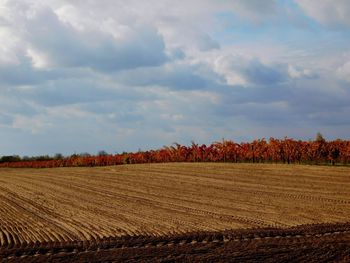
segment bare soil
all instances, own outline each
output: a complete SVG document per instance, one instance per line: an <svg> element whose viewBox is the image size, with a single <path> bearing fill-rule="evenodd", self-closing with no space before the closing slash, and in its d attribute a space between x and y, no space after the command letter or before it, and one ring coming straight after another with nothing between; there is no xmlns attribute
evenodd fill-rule
<svg viewBox="0 0 350 263"><path fill-rule="evenodd" d="M114 261L139 261L208 261L253 260L260 259L268 261L269 259L293 261L292 250L296 253L296 262L305 256L336 261L349 259L349 243L348 224L335 224L348 222L350 217L350 169L346 167L292 165L193 163L172 163L168 164L150 164L87 168L21 169L0 169L0 256L7 262L18 260L49 261L66 262L68 257L81 261ZM219 238L217 242L205 241L207 235L223 235L229 230L239 234L254 228L258 237L267 231L279 228L283 231L296 231L292 226L326 223L330 229L319 236L318 227L322 230L326 225L317 226L310 234L280 234L293 237L241 238ZM182 244L175 241L187 235L196 237ZM131 247L125 243L127 238L137 243ZM332 226L343 227L340 232ZM204 236L203 240L197 240L197 236ZM115 242L122 245L105 245ZM310 226L300 228L309 231Z"/></svg>
<svg viewBox="0 0 350 263"><path fill-rule="evenodd" d="M214 232L196 232L184 234L176 234L159 237L141 236L114 238L106 238L99 240L80 242L54 242L30 244L9 248L0 248L0 254L3 260L7 262L116 262L301 262L305 261L312 262L350 262L350 224L320 224L318 225L306 225L285 229L275 229L271 228Z"/></svg>

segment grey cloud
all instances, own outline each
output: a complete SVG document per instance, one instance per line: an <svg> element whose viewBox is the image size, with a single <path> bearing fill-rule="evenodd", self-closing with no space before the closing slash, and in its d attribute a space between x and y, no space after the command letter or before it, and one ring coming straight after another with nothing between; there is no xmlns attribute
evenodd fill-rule
<svg viewBox="0 0 350 263"><path fill-rule="evenodd" d="M221 72L223 75L227 75L229 76L232 72L238 75L247 82L247 85L273 85L280 84L289 80L289 75L287 69L287 65L268 65L263 63L256 58L250 59L240 56L227 56L219 59L217 63L220 64Z"/></svg>
<svg viewBox="0 0 350 263"><path fill-rule="evenodd" d="M263 64L260 61L256 60L252 60L246 68L240 69L239 70L246 79L255 84L262 85L266 85L279 83L287 80L288 76L284 70L284 72L277 68L267 66Z"/></svg>
<svg viewBox="0 0 350 263"><path fill-rule="evenodd" d="M4 113L0 113L0 125L4 125L8 126L12 124L13 120L13 116L9 115L11 114Z"/></svg>
<svg viewBox="0 0 350 263"><path fill-rule="evenodd" d="M349 109L350 91L341 86L328 86L329 80L322 77L318 80L306 78L296 81L291 80L281 85L254 86L246 87L241 87L237 86L232 89L222 90L221 104L214 108L215 114L226 117L233 116L239 116L264 126L268 126L313 125L318 126L327 125L332 126L349 125L349 119L346 115ZM329 83L334 83L334 80Z"/></svg>
<svg viewBox="0 0 350 263"><path fill-rule="evenodd" d="M196 66L191 66L184 64L172 64L162 67L146 68L142 68L135 70L121 72L117 75L115 79L120 82L126 85L139 86L150 86L155 85L168 87L177 90L189 90L204 89L216 86L213 80L209 79L198 72Z"/></svg>
<svg viewBox="0 0 350 263"><path fill-rule="evenodd" d="M5 84L10 86L25 85L31 85L39 83L49 78L50 78L51 73L49 73L41 71L33 71L31 64L27 61L23 61L23 63L19 65L10 65L12 66L5 65L7 66L0 65L0 82L1 84Z"/></svg>
<svg viewBox="0 0 350 263"><path fill-rule="evenodd" d="M208 51L214 49L220 49L220 44L216 41L211 38L208 34L201 33L200 35L199 33L196 39L197 39L197 46L200 51Z"/></svg>
<svg viewBox="0 0 350 263"><path fill-rule="evenodd" d="M293 83L284 83L286 84L267 85L259 86L261 85L239 86L224 86L220 89L220 93L224 95L223 99L225 103L233 104L250 103L270 103L278 101L284 101L290 99L293 92Z"/></svg>
<svg viewBox="0 0 350 263"><path fill-rule="evenodd" d="M272 103L245 103L225 104L215 109L215 114L221 116L225 116L226 118L233 117L239 117L252 122L256 123L260 126L268 127L284 125L288 125L289 126L297 124L298 117L294 115L287 102L283 101L279 102L277 101Z"/></svg>
<svg viewBox="0 0 350 263"><path fill-rule="evenodd" d="M254 21L261 21L263 17L270 16L276 14L276 13L278 9L277 1L275 0L235 0L237 1L233 1L233 5L238 9L237 11L237 15L240 15L251 19Z"/></svg>
<svg viewBox="0 0 350 263"><path fill-rule="evenodd" d="M146 101L150 99L154 99L155 95L137 89L132 87L127 87L114 81L113 83L104 80L102 76L86 70L64 70L40 71L40 79L35 77L33 83L29 82L27 78L20 82L14 77L14 82L10 82L8 78L1 81L7 81L6 85L0 86L0 89L8 100L9 98L20 105L24 105L28 102L32 102L42 106L51 107L73 104L89 104L98 108L98 104L93 104L101 101L105 103L109 101L115 101L131 103L140 100ZM28 71L29 76L37 76L29 73L34 71L30 68ZM6 71L0 72L0 76L3 72L5 76ZM24 112L29 111L26 108ZM10 104L15 107L14 103ZM22 77L26 76L23 73ZM10 105L5 106L10 108Z"/></svg>
<svg viewBox="0 0 350 263"><path fill-rule="evenodd" d="M171 51L170 55L173 60L180 60L184 59L186 55L182 49L178 48L172 50Z"/></svg>
<svg viewBox="0 0 350 263"><path fill-rule="evenodd" d="M0 98L0 113L5 115L8 116L18 115L27 116L33 116L37 114L39 112L31 100L27 100L19 95L18 93L14 93L12 88L11 90L6 90L2 91Z"/></svg>
<svg viewBox="0 0 350 263"><path fill-rule="evenodd" d="M338 85L335 85L335 81L331 81L333 82L332 86L329 86L329 80L322 78L318 81L311 81L307 79L299 82L292 90L292 93L289 99L289 102L295 114L299 116L301 121L312 123L319 125L341 125L349 123L349 118L345 115L349 108L350 91Z"/></svg>
<svg viewBox="0 0 350 263"><path fill-rule="evenodd" d="M29 58L21 56L20 64L10 65L0 65L0 90L2 87L29 86L33 86L37 85L42 84L50 80L56 80L74 77L82 77L87 75L81 70L68 70L63 68L61 69L38 69L34 68Z"/></svg>
<svg viewBox="0 0 350 263"><path fill-rule="evenodd" d="M28 39L33 48L45 53L54 65L65 67L91 67L89 68L105 71L110 71L149 66L156 66L166 62L168 58L165 54L165 46L162 38L154 29L147 27L135 29L131 37L125 40L118 41L108 34L96 31L81 32L66 24L63 24L50 9L45 9L40 12L31 20L27 22Z"/></svg>
<svg viewBox="0 0 350 263"><path fill-rule="evenodd" d="M258 50L263 41L244 49L239 47L245 41L254 41L254 36L244 34L242 42L226 42L228 33L216 28L219 24L209 25L222 10L239 17L237 27L247 22L242 17L258 22L277 11L277 1L247 0L237 1L190 1L183 5L169 1L161 3L157 1L140 6L136 1L126 4L122 1L81 1L77 7L75 2L65 0L64 4L76 5L76 12L67 23L52 10L63 5L61 1L40 1L41 5L25 6L23 1L15 1L19 7L14 4L9 17L14 20L1 22L19 40L12 53L17 55L19 64L0 64L0 136L7 139L2 142L0 154L45 154L83 152L96 152L103 149L109 152L159 147L176 141L188 143L193 139L207 143L220 138L244 139L264 136L281 136L290 135L289 130L297 131L298 136L304 136L314 129L328 128L331 135L344 134L349 130L349 110L350 92L348 83L339 80L331 70L320 71L319 67L329 68L332 63L340 65L332 51L338 44L330 45L328 57L320 60L307 56L304 45L285 46L284 39L279 39L276 48L266 48L266 54ZM319 38L312 42L302 39L290 38L305 43L311 50ZM26 52L32 49L39 57L39 64ZM105 21L112 21L112 29L104 30ZM228 57L226 62L214 63L221 57ZM236 75L242 79L239 85L234 82ZM290 63L293 67L293 75L287 70ZM113 32L114 26L121 26L122 30ZM231 53L240 53L240 57L229 57ZM40 65L40 55L43 55L44 63ZM115 9L118 5L123 7L122 11ZM320 46L319 54L326 51ZM156 9L162 4L166 9ZM169 10L176 5L176 10Z"/></svg>
<svg viewBox="0 0 350 263"><path fill-rule="evenodd" d="M115 98L107 101L100 101L81 104L80 107L82 110L86 111L103 116L107 116L107 117L111 122L120 123L127 124L125 123L133 124L138 121L141 121L145 119L144 113L139 107L139 103L145 100L139 99L128 100L124 98Z"/></svg>
<svg viewBox="0 0 350 263"><path fill-rule="evenodd" d="M95 81L87 78L85 79L70 79L68 78L36 86L29 89L19 89L13 92L22 98L29 100L44 106L56 106L72 104L89 103L99 101L112 100L119 97L125 99L128 95L120 96L123 94L114 90L106 88L100 85Z"/></svg>

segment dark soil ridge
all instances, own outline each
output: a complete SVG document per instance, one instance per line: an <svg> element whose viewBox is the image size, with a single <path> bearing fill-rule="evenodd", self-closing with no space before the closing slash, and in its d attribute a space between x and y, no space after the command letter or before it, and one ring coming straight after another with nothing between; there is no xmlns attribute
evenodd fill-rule
<svg viewBox="0 0 350 263"><path fill-rule="evenodd" d="M318 253L322 252L322 247L326 246L327 261L332 261L329 255L336 256L346 253L339 261L345 260L347 256L350 262L350 223L339 223L335 224L315 224L303 225L287 228L265 228L229 230L218 232L193 232L181 234L174 234L163 236L134 236L108 237L96 240L57 242L40 242L17 245L10 244L0 247L0 259L7 262L23 261L34 262L43 262L47 261L58 262L70 260L85 262L111 262L117 260L134 262L139 261L187 261L187 257L192 255L189 261L202 261L211 260L220 261L226 257L225 263L231 259L249 261L249 257L253 256L252 260L258 260L254 255L258 253L260 260L265 255L275 256L289 248L307 250L311 256L312 248L317 249ZM222 257L216 258L211 254L219 248ZM332 251L338 247L342 247L339 253ZM317 259L321 261L320 254ZM152 254L154 258L149 258ZM284 253L281 255L289 255Z"/></svg>

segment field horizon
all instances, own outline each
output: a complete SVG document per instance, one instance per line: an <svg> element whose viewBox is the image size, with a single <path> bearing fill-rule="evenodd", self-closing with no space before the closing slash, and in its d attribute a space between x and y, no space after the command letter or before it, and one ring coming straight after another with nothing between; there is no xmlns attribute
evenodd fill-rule
<svg viewBox="0 0 350 263"><path fill-rule="evenodd" d="M101 151L96 155L91 155L87 153L75 154L68 156L63 156L62 154L27 157L21 157L17 155L7 156L0 157L0 168L4 167L29 168L39 168L95 166L105 166L125 164L150 163L191 162L265 163L311 164L350 165L350 141L339 139L327 142L319 132L314 140L304 141L285 137L284 139L276 139L271 137L268 141L264 138L251 141L238 143L231 140L225 140L214 142L209 145L203 144L200 145L192 141L192 144L187 146L176 143L154 150L109 154L105 151Z"/></svg>
<svg viewBox="0 0 350 263"><path fill-rule="evenodd" d="M147 1L99 0L0 0L0 262L191 262L350 262L350 0L153 0Z"/></svg>

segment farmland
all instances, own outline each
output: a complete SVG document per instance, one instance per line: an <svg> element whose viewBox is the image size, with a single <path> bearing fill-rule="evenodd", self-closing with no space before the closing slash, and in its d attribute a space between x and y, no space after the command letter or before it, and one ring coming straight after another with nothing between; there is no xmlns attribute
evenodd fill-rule
<svg viewBox="0 0 350 263"><path fill-rule="evenodd" d="M205 163L168 163L166 164L144 164L98 167L37 169L24 168L20 169L2 168L0 173L0 244L3 249L10 249L43 244L51 244L58 247L76 242L89 242L94 244L103 240L116 239L126 237L146 237L161 238L165 236L187 235L185 233L221 233L225 231L260 228L264 229L287 228L305 224L336 223L346 223L350 215L350 169L345 167L310 166L302 165ZM343 233L350 229L347 225Z"/></svg>

